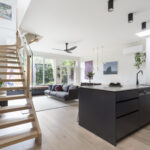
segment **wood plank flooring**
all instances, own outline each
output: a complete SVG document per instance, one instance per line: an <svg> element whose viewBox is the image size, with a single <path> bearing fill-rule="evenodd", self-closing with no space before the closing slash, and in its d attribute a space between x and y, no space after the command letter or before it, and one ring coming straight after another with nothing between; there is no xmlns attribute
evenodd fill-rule
<svg viewBox="0 0 150 150"><path fill-rule="evenodd" d="M74 104L67 107L43 111L37 113L41 128L42 132L42 145L40 146L36 144L34 140L31 140L1 149L2 150L150 150L150 125L130 136L118 143L116 147L115 147L107 142L100 138L83 128L78 125L77 120L78 108L78 104Z"/></svg>

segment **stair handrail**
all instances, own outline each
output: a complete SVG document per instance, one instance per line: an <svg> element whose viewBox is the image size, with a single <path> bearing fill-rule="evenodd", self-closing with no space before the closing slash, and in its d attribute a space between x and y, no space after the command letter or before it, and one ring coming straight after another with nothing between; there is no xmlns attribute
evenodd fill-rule
<svg viewBox="0 0 150 150"><path fill-rule="evenodd" d="M32 85L30 86L32 89L33 85L33 52L30 46L30 44L27 40L25 35L24 34L21 34L20 30L19 32L21 36L22 35L22 41L23 39L24 45L26 45L27 48L29 52L31 60L31 65L30 65L32 70L31 74L32 78Z"/></svg>
<svg viewBox="0 0 150 150"><path fill-rule="evenodd" d="M28 46L27 45L27 44L24 40L22 35L20 31L18 29L16 37L17 48L18 54L20 54L22 49L23 51L23 55L24 53L23 57L21 59L21 55L19 56L20 62L22 62L21 69L23 73L23 77L25 78L25 82L24 85L26 88L25 93L27 97L30 97L30 89L31 73L31 69L30 71L31 66L31 62L30 60L32 56L32 54ZM24 55L26 55L26 68L23 67L25 63L24 61L25 59L24 60L25 56Z"/></svg>

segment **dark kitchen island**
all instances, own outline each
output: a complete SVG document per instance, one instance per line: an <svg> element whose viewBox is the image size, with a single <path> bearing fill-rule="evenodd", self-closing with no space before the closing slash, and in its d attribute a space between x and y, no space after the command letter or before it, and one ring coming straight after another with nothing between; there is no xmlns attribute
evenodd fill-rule
<svg viewBox="0 0 150 150"><path fill-rule="evenodd" d="M136 131L146 125L150 123L150 86L132 86L118 87L96 86L87 86L83 87L80 87L79 102L79 125L87 129L102 138L114 145L116 145L118 141L119 141L125 137Z"/></svg>

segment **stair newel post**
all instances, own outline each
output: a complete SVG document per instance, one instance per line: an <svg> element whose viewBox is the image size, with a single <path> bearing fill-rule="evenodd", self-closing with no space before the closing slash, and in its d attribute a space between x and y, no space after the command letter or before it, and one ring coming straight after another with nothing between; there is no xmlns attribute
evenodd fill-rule
<svg viewBox="0 0 150 150"><path fill-rule="evenodd" d="M27 85L26 83L27 87L27 94L26 92L28 99L30 95L30 56L27 56Z"/></svg>

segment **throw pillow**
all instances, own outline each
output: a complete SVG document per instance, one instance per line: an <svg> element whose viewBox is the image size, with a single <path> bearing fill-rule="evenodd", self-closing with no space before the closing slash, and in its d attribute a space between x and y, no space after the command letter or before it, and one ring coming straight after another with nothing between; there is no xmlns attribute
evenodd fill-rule
<svg viewBox="0 0 150 150"><path fill-rule="evenodd" d="M62 86L58 85L55 87L55 91L62 91Z"/></svg>
<svg viewBox="0 0 150 150"><path fill-rule="evenodd" d="M52 85L52 86L51 90L54 91L55 91L55 89L56 85Z"/></svg>
<svg viewBox="0 0 150 150"><path fill-rule="evenodd" d="M62 91L68 92L69 88L69 86L67 85L63 85L62 89L64 90Z"/></svg>

